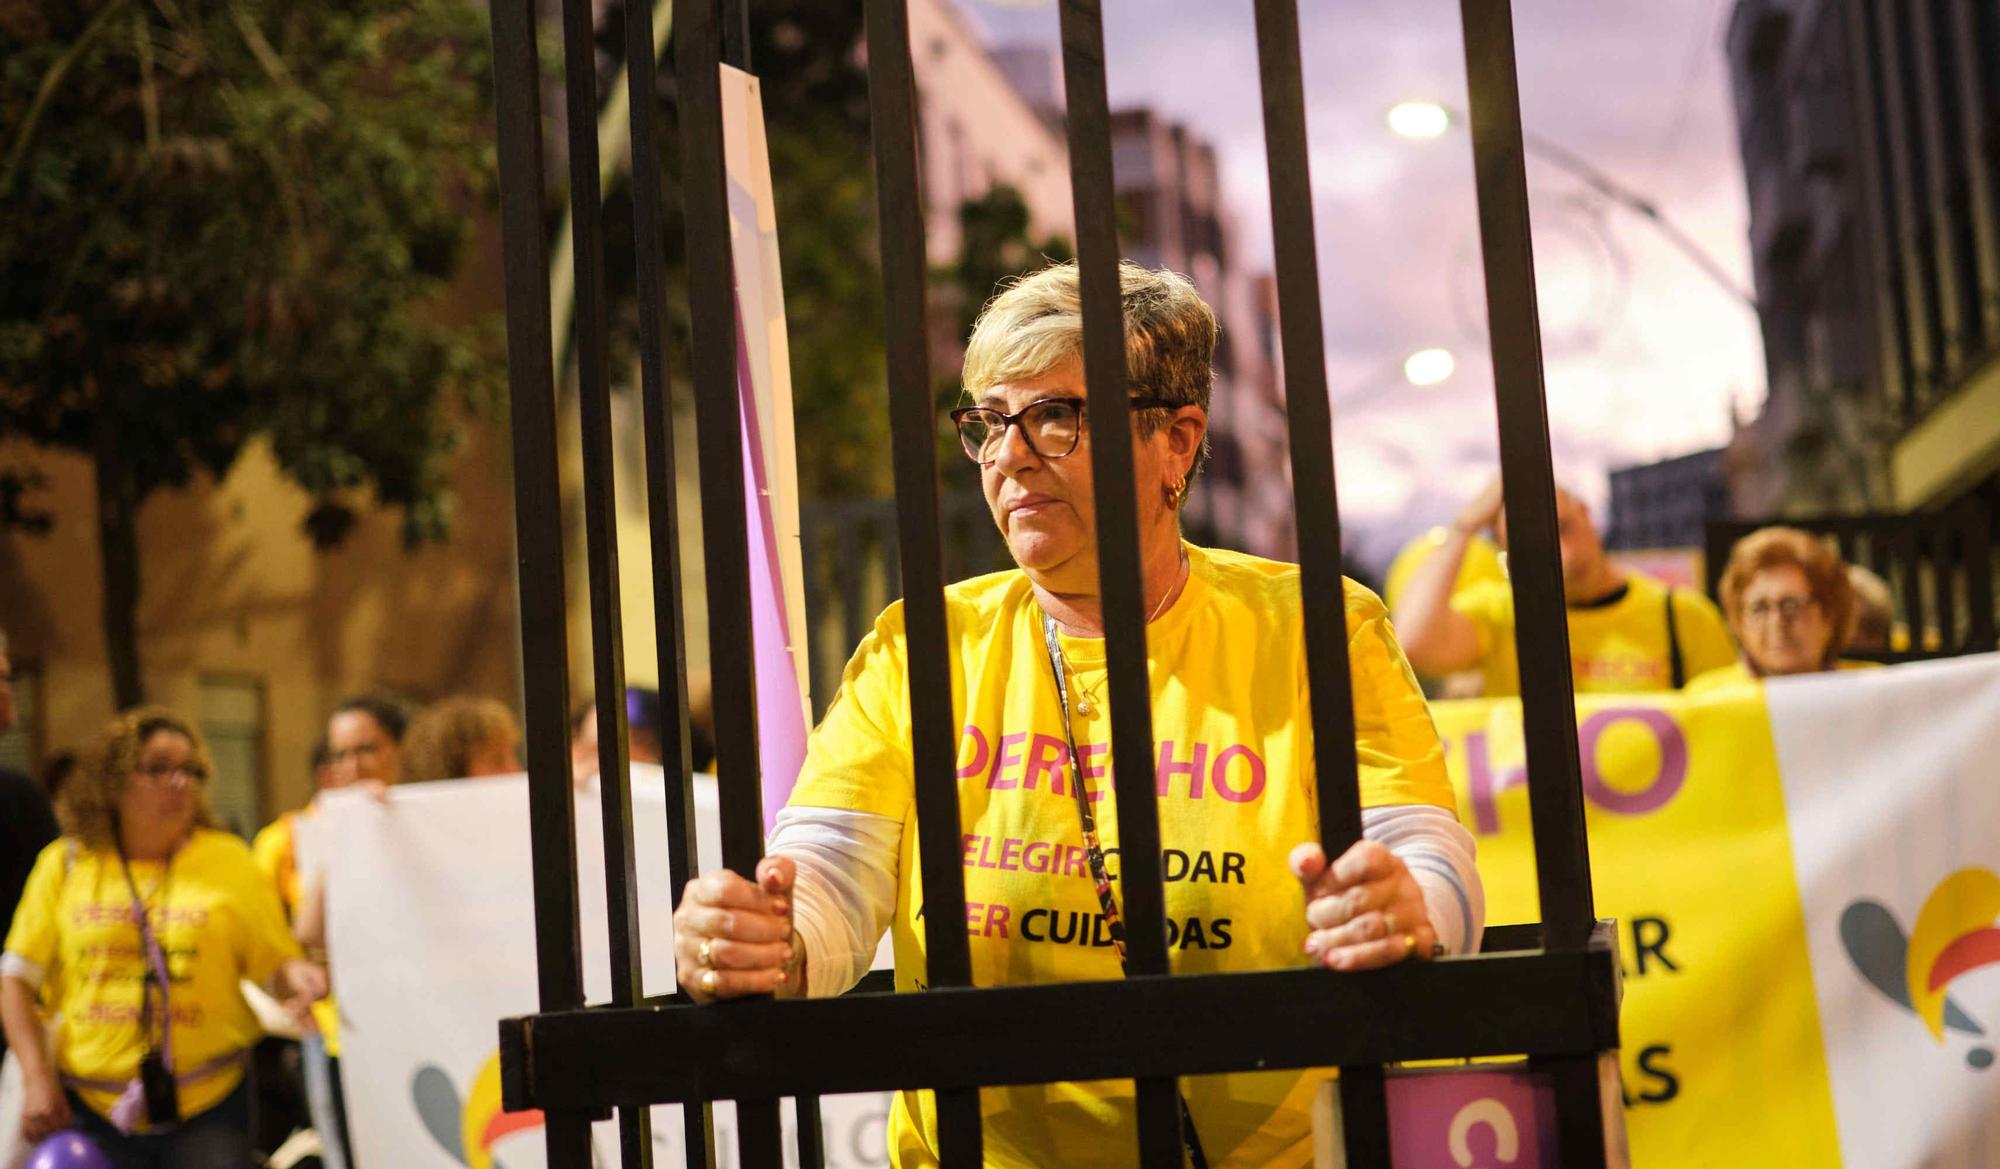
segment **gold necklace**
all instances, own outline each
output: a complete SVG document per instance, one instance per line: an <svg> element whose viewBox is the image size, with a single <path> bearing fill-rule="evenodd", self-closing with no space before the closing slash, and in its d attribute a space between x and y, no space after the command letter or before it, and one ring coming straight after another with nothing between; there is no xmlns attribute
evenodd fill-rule
<svg viewBox="0 0 2000 1169"><path fill-rule="evenodd" d="M1058 644L1058 652L1062 655L1065 669L1069 675L1077 681L1078 696L1075 703L1076 712L1083 716L1090 716L1097 707L1093 700L1095 686L1084 682L1081 674L1074 667ZM1164 594L1160 601L1146 619L1146 624L1150 626L1184 587L1186 579L1186 575ZM1188 559L1183 546L1180 555L1179 565L1184 575L1188 569Z"/></svg>

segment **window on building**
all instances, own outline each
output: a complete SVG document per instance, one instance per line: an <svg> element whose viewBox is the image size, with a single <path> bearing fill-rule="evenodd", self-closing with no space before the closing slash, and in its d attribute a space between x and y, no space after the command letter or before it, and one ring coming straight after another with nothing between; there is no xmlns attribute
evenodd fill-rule
<svg viewBox="0 0 2000 1169"><path fill-rule="evenodd" d="M34 731L39 725L38 713L40 682L39 674L32 664L12 659L12 685L16 714L15 725L0 736L0 768L38 777L43 754Z"/></svg>
<svg viewBox="0 0 2000 1169"><path fill-rule="evenodd" d="M211 676L201 679L200 724L215 766L209 794L216 817L223 827L247 837L264 823L265 721L265 694L262 680L238 676Z"/></svg>

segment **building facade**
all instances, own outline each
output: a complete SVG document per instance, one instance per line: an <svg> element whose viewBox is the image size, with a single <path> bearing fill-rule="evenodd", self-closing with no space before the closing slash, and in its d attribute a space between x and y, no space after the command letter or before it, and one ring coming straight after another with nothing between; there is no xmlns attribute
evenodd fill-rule
<svg viewBox="0 0 2000 1169"><path fill-rule="evenodd" d="M1736 510L1751 515L1935 509L1972 496L2000 505L2000 8L1985 0L1738 0L1726 38L1749 200L1753 262L1769 370L1769 398L1761 416L1739 434L1729 454Z"/></svg>
<svg viewBox="0 0 2000 1169"><path fill-rule="evenodd" d="M1701 548L1705 541L1705 524L1731 514L1725 450L1718 448L1609 472L1610 500L1604 539L1606 548L1618 551Z"/></svg>

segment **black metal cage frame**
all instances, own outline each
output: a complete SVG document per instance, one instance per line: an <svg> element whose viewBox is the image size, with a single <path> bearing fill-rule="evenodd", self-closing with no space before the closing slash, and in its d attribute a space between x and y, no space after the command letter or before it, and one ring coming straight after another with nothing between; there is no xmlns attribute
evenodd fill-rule
<svg viewBox="0 0 2000 1169"><path fill-rule="evenodd" d="M925 994L692 1005L681 994L646 998L641 984L623 686L591 0L561 0L592 655L598 715L613 999L585 1005L567 736L567 642L535 0L492 0L540 1013L501 1022L503 1097L507 1109L541 1108L553 1169L589 1165L589 1123L616 1108L624 1165L651 1165L648 1106L680 1102L690 1164L713 1165L712 1100L736 1100L741 1165L782 1164L779 1101L797 1097L800 1164L820 1164L816 1094L924 1087L936 1091L942 1161L960 1167L982 1162L979 1087L1095 1078L1134 1078L1139 1110L1138 1163L1180 1165L1177 1076L1252 1069L1338 1066L1349 1165L1389 1164L1384 1065L1396 1060L1528 1055L1553 1075L1563 1165L1602 1165L1607 1157L1599 1056L1618 1047L1618 969L1609 927L1592 909L1551 475L1510 0L1460 0L1506 500L1512 548L1540 923L1490 929L1482 954L1344 976L1316 969L1171 977L1159 873L1129 865L1121 880L1131 977L1117 981L973 989L963 899L907 0L864 0L891 422L929 967ZM744 0L672 0L723 863L747 875L763 855L733 285L726 201L719 64L748 67ZM1255 0L1256 24L1303 589L1307 598L1342 595L1340 542L1295 0ZM695 868L672 414L665 365L653 0L632 0L626 19L641 389L675 899ZM1128 426L1101 0L1059 0L1091 416L1110 434ZM1331 853L1360 838L1359 795L1344 617L1338 605L1304 606L1322 839ZM1107 615L1143 613L1130 448L1117 442L1092 447ZM1150 758L1143 622L1113 617L1107 647L1113 758ZM1148 769L1121 768L1113 777L1120 840L1127 854L1158 854L1161 839ZM1073 1038L1061 1045L1010 1042L1030 1026Z"/></svg>

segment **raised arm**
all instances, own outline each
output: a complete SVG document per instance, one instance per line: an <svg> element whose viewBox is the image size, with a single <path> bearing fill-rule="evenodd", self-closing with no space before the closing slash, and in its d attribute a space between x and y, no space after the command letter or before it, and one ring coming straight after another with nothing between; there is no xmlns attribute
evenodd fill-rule
<svg viewBox="0 0 2000 1169"><path fill-rule="evenodd" d="M1501 484L1496 478L1453 522L1442 545L1416 567L1403 589L1391 621L1411 666L1428 675L1447 674L1477 666L1481 654L1476 623L1450 606L1450 599L1471 541L1494 524L1501 508Z"/></svg>

